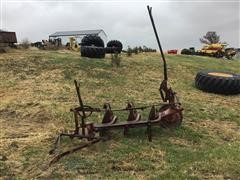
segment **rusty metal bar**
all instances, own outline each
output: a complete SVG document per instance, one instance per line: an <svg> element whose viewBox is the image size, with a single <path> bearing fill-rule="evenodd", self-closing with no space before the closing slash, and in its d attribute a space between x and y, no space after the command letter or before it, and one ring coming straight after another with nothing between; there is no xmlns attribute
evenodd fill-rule
<svg viewBox="0 0 240 180"><path fill-rule="evenodd" d="M155 103L157 104L153 104L144 106L129 108L116 109L112 109L110 110L114 112L121 111L137 110L143 110L149 108L153 106L157 106L170 105L168 104L174 105L178 105L178 103ZM105 112L105 109L92 107L88 106L84 106L84 108L80 107L74 108L75 109L70 109L70 111L80 111L82 112L83 108L86 115L86 112Z"/></svg>
<svg viewBox="0 0 240 180"><path fill-rule="evenodd" d="M147 7L149 14L150 18L153 28L157 41L161 55L163 60L164 68L164 80L168 80L167 71L167 66L165 58L160 42L159 38L155 25L154 20L152 16L152 7L148 6Z"/></svg>
<svg viewBox="0 0 240 180"><path fill-rule="evenodd" d="M67 155L75 152L82 149L90 146L96 143L101 141L103 139L101 138L97 138L99 139L95 139L89 142L90 143L83 144L75 148L64 152L56 156L50 161L49 166L50 166L58 161L63 157Z"/></svg>
<svg viewBox="0 0 240 180"><path fill-rule="evenodd" d="M74 116L75 124L75 132L73 133L78 134L79 134L79 123L78 114L75 110L74 112Z"/></svg>
<svg viewBox="0 0 240 180"><path fill-rule="evenodd" d="M183 110L182 108L176 109L169 109L169 108L161 112L159 112L157 118L153 120L149 119L148 120L134 121L133 122L129 121L125 122L121 122L114 124L95 124L94 127L96 131L104 129L113 129L118 128L129 127L144 126L148 125L150 123L151 125L158 124L163 118L174 114L179 113Z"/></svg>
<svg viewBox="0 0 240 180"><path fill-rule="evenodd" d="M74 80L75 85L77 93L78 98L80 105L81 108L82 106L82 110L83 116L81 116L81 122L82 134L85 135L85 120L86 116L84 108L84 105L80 94L80 90L79 83L78 84L76 80Z"/></svg>
<svg viewBox="0 0 240 180"><path fill-rule="evenodd" d="M84 105L80 94L80 89L79 84L75 79L74 81L76 90L79 102L81 109L82 107L83 116L86 117L84 109Z"/></svg>

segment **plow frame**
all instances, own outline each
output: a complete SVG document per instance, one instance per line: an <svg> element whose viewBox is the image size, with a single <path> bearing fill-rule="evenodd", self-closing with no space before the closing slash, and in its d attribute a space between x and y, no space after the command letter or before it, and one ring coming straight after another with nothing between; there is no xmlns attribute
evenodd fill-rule
<svg viewBox="0 0 240 180"><path fill-rule="evenodd" d="M156 126L167 127L171 128L173 124L173 127L177 127L181 124L182 120L182 109L179 102L169 103L161 103L139 107L135 107L133 103L128 102L127 107L122 109L112 109L109 103L104 104L103 108L94 108L88 105L84 105L80 94L80 90L79 83L75 80L75 84L79 102L80 106L69 110L73 113L74 118L75 128L71 133L60 133L55 142L53 149L48 154L55 154L56 152L60 152L60 143L62 137L68 137L71 139L75 138L88 140L88 142L77 147L71 150L61 153L56 156L51 160L50 165L58 161L62 157L82 149L90 146L96 143L101 141L105 141L109 139L108 131L114 129L124 129L124 135L128 134L130 128L142 127L146 127L146 133L149 141L152 142L152 126ZM93 113L104 113L103 118L101 124L96 124L87 120ZM114 114L115 111L128 112L128 116L127 121L123 122L123 121L118 122L118 118ZM147 119L143 120L142 121L141 116L138 112L138 110L144 110L146 109L150 109L150 111Z"/></svg>
<svg viewBox="0 0 240 180"><path fill-rule="evenodd" d="M109 103L104 104L103 108L97 108L89 106L84 104L80 92L80 85L75 79L74 82L75 86L79 103L79 106L69 110L74 114L75 130L71 133L60 133L55 142L53 149L48 153L53 154L59 150L60 146L61 138L64 137L83 139L87 140L88 143L82 144L75 148L62 153L58 153L51 161L49 165L51 165L56 162L62 157L82 149L90 146L98 142L108 140L108 131L114 129L124 129L124 135L128 134L130 128L142 127L146 127L146 131L148 139L151 143L152 139L152 126L157 125L166 128L178 127L181 123L183 118L181 105L177 97L175 92L168 86L167 65L154 22L152 15L152 7L147 6L148 11L153 28L157 41L162 58L163 63L164 79L161 83L159 88L160 96L163 102L139 107L135 107L132 102L128 102L126 108L118 109L112 109ZM93 114L91 113L103 113L102 124L97 124L86 120ZM113 113L117 111L124 112L128 112L128 119L124 122L122 121L118 122L118 118ZM139 110L144 110L147 109L151 109L147 118L143 120L138 111Z"/></svg>

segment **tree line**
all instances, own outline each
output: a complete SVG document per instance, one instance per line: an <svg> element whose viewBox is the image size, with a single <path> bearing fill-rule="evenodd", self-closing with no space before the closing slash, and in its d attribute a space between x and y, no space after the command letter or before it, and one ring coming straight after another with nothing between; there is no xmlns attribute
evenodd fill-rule
<svg viewBox="0 0 240 180"><path fill-rule="evenodd" d="M156 49L153 49L146 46L138 46L131 48L129 45L127 49L128 50L123 50L123 52L127 53L128 56L132 56L130 55L135 54L146 52L157 52Z"/></svg>

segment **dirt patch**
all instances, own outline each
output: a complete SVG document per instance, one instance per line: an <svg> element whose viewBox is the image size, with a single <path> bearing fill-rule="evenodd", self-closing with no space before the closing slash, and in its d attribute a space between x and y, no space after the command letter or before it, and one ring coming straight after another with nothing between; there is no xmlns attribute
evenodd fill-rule
<svg viewBox="0 0 240 180"><path fill-rule="evenodd" d="M0 119L10 119L8 118L13 119L14 118L15 119L18 115L16 111L16 110L9 108L3 108L5 109L1 109L0 112Z"/></svg>

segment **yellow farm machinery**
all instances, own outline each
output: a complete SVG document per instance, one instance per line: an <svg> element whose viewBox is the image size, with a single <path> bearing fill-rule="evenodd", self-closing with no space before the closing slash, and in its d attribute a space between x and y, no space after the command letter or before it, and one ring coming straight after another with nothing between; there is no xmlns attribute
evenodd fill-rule
<svg viewBox="0 0 240 180"><path fill-rule="evenodd" d="M68 48L71 50L79 52L80 50L80 46L77 41L75 37L70 37L69 39Z"/></svg>
<svg viewBox="0 0 240 180"><path fill-rule="evenodd" d="M226 57L228 59L232 59L236 54L236 50L233 48L226 48L227 44L223 43L215 43L213 44L208 44L204 45L202 49L195 51L195 49L194 48L184 49L181 52L181 54L192 55L207 56L211 57L220 58Z"/></svg>

